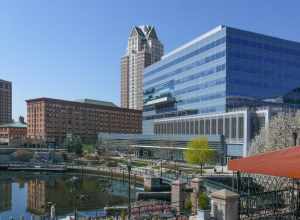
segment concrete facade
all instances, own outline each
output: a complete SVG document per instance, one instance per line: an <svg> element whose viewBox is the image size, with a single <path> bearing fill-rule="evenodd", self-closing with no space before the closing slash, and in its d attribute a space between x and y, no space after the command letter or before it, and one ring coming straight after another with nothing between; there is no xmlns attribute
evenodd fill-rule
<svg viewBox="0 0 300 220"><path fill-rule="evenodd" d="M130 36L128 40L128 45L126 54L121 59L121 107L140 110L143 109L143 76L144 68L160 60L163 54L163 45L159 40L157 36L156 32L153 26L135 26L132 30Z"/></svg>

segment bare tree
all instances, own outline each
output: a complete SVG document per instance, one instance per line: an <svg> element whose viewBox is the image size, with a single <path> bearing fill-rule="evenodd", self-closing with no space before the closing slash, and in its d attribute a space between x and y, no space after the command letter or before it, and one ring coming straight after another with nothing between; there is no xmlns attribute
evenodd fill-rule
<svg viewBox="0 0 300 220"><path fill-rule="evenodd" d="M286 113L286 112L279 113L271 119L268 127L261 129L260 133L255 137L253 139L249 150L249 154L251 155L264 152L269 151L285 148L294 145L293 134L295 133L299 134L300 122L300 113L299 111L295 113L291 112Z"/></svg>

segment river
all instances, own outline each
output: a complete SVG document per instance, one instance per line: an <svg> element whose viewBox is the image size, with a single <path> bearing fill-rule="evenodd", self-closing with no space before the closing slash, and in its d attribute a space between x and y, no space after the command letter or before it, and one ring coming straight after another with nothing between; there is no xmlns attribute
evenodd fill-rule
<svg viewBox="0 0 300 220"><path fill-rule="evenodd" d="M114 180L108 177L104 177L92 175L69 174L71 173L61 174L33 173L21 172L8 172L0 171L0 220L7 220L12 217L19 220L22 215L27 220L39 220L48 215L50 204L55 204L55 208L57 216L62 217L74 214L75 207L78 211L78 215L85 216L95 216L103 213L103 208L107 206L119 206L126 205L128 201L127 197L128 193L128 185L126 181L118 180ZM135 195L135 192L142 189L137 187L132 186L132 195Z"/></svg>

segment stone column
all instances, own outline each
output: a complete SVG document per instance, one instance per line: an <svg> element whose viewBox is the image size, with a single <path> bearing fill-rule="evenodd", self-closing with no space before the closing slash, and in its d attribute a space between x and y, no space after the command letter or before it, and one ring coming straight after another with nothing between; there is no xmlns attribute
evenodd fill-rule
<svg viewBox="0 0 300 220"><path fill-rule="evenodd" d="M185 191L186 183L182 181L178 180L172 182L171 195L171 203L174 208L180 213L184 208L185 196Z"/></svg>
<svg viewBox="0 0 300 220"><path fill-rule="evenodd" d="M213 216L215 220L238 220L239 218L239 210L238 212L239 206L239 196L238 194L228 190L224 189L213 193L211 194L212 204L211 215Z"/></svg>
<svg viewBox="0 0 300 220"><path fill-rule="evenodd" d="M203 179L195 178L193 179L192 179L191 183L191 187L193 191L191 194L192 210L193 213L197 213L198 207L198 202L199 196L203 189Z"/></svg>

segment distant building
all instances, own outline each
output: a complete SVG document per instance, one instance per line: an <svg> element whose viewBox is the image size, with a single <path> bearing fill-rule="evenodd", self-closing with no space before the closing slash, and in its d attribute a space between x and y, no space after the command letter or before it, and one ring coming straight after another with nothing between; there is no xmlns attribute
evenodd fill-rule
<svg viewBox="0 0 300 220"><path fill-rule="evenodd" d="M12 120L12 84L11 82L0 79L0 124L6 123L10 123Z"/></svg>
<svg viewBox="0 0 300 220"><path fill-rule="evenodd" d="M96 140L98 132L119 133L142 133L142 126L141 122L142 113L138 110L132 110L118 107L112 103L87 99L76 101L70 101L47 98L38 98L36 99L27 100L27 119L28 127L27 134L28 138L41 141L44 143L62 144L65 139L68 135L73 135L80 136L83 141L92 141Z"/></svg>
<svg viewBox="0 0 300 220"><path fill-rule="evenodd" d="M157 36L156 32L153 26L135 26L132 30L130 36L128 40L128 45L126 54L122 57L121 62L121 107L141 110L143 107L143 74L144 68L160 60L163 54L163 45L159 40Z"/></svg>
<svg viewBox="0 0 300 220"><path fill-rule="evenodd" d="M11 122L13 123L4 124L0 125L0 145L19 146L24 145L26 141L27 131L27 125L23 123L19 122Z"/></svg>

